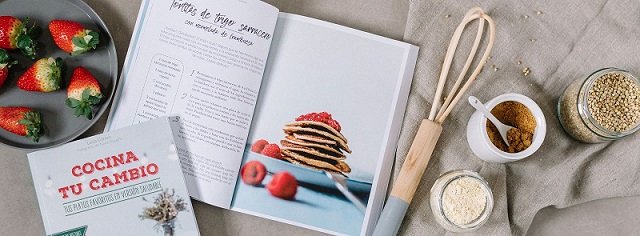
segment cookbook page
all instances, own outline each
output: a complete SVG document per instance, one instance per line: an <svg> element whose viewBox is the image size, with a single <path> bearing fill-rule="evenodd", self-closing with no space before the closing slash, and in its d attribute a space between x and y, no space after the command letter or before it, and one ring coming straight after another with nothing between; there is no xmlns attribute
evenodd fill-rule
<svg viewBox="0 0 640 236"><path fill-rule="evenodd" d="M142 4L119 84L119 91L116 95L106 130L116 129L167 115L179 116L179 122L176 140L183 170L191 197L209 204L229 208L246 138L248 134L277 18L278 9L260 1L247 0L145 0Z"/></svg>
<svg viewBox="0 0 640 236"><path fill-rule="evenodd" d="M384 198L416 60L418 48L413 45L315 19L284 13L280 13L249 139L240 180L237 185L232 209L333 234L344 235L364 235L376 220ZM341 192L332 179L344 182L347 191Z"/></svg>

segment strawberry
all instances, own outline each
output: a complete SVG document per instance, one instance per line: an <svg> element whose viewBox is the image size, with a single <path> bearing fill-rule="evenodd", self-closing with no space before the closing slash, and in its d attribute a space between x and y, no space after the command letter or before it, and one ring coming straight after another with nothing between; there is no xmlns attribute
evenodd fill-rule
<svg viewBox="0 0 640 236"><path fill-rule="evenodd" d="M20 49L22 53L34 60L36 56L37 42L33 40L39 29L35 25L35 24L29 27L29 19L27 19L23 22L18 18L11 16L0 16L0 48L9 50L16 49Z"/></svg>
<svg viewBox="0 0 640 236"><path fill-rule="evenodd" d="M34 111L30 108L24 107L0 107L0 127L4 129L17 135L31 137L34 142L38 142L39 138L42 134L44 130L43 130L41 122L41 116L39 112Z"/></svg>
<svg viewBox="0 0 640 236"><path fill-rule="evenodd" d="M91 121L92 118L92 107L99 104L103 98L99 83L91 73L86 69L82 67L78 67L74 69L67 91L67 97L65 104L71 108L73 108L76 116L84 116Z"/></svg>
<svg viewBox="0 0 640 236"><path fill-rule="evenodd" d="M12 60L4 49L0 49L0 87L2 87L6 80L8 76L8 70L12 65L17 64L17 61Z"/></svg>
<svg viewBox="0 0 640 236"><path fill-rule="evenodd" d="M72 56L79 55L88 51L95 49L99 43L99 36L98 32L86 29L84 26L77 22L65 20L54 20L49 23L49 30L57 46L64 51L71 54Z"/></svg>
<svg viewBox="0 0 640 236"><path fill-rule="evenodd" d="M60 87L61 73L63 60L59 58L56 59L52 58L44 58L35 62L18 80L17 84L19 88L27 91L46 92L50 92L58 90Z"/></svg>

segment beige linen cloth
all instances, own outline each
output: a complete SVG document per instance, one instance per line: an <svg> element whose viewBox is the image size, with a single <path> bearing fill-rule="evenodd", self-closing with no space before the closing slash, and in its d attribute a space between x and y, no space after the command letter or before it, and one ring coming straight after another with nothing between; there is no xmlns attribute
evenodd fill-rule
<svg viewBox="0 0 640 236"><path fill-rule="evenodd" d="M454 30L467 10L474 6L480 6L495 20L497 27L496 41L491 58L467 95L474 95L484 101L504 93L520 93L530 97L539 104L545 115L548 128L545 142L534 155L526 159L506 165L487 163L475 157L468 147L466 136L466 124L474 109L466 102L466 95L443 126L444 130L400 231L401 235L436 235L449 234L434 221L428 201L430 189L437 177L445 172L456 169L467 169L477 171L490 183L495 199L495 208L488 223L473 233L480 235L525 235L537 211L548 206L565 207L597 199L636 195L640 195L640 133L618 141L600 144L584 144L572 139L564 132L557 119L556 105L559 97L567 85L576 79L583 79L595 70L607 67L616 67L640 73L640 2L636 0L580 0L558 1L491 0L483 1L451 0L415 0L411 2L404 40L420 47L420 53L397 153L396 176L402 164L421 120L428 115L446 49ZM461 43L449 81L454 81L465 59L478 26L470 25L466 34L466 41ZM532 71L527 77L522 72L526 66Z"/></svg>

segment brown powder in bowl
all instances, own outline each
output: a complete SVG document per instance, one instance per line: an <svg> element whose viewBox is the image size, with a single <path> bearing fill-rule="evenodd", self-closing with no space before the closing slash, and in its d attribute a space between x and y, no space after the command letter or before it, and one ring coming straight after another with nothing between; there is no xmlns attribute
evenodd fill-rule
<svg viewBox="0 0 640 236"><path fill-rule="evenodd" d="M508 101L498 104L490 111L498 120L507 125L515 127L507 132L507 138L509 142L508 146L501 137L499 132L495 125L488 120L486 122L487 134L492 143L500 150L511 153L517 153L526 150L532 143L533 136L536 126L535 118L529 109L521 103L513 101Z"/></svg>

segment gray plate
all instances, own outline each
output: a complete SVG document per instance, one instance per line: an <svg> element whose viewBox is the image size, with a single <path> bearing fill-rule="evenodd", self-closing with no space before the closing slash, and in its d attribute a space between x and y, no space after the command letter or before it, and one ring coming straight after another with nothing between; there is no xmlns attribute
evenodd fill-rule
<svg viewBox="0 0 640 236"><path fill-rule="evenodd" d="M38 58L47 57L61 57L65 62L61 90L50 93L43 93L27 92L17 88L16 83L19 76L34 62L25 57L18 51L10 52L11 56L19 61L19 64L11 68L9 78L0 90L0 106L25 106L30 107L42 113L45 129L45 133L38 143L33 143L31 139L15 135L0 128L0 142L13 147L24 149L42 149L62 144L73 140L91 127L105 111L115 91L118 66L116 51L111 35L103 21L98 16L87 4L80 0L0 0L0 15L11 15L22 19L29 18L35 21L42 30L41 36L36 40L40 43ZM95 117L91 120L73 115L73 110L64 104L66 97L66 87L68 83L73 69L78 66L85 66L98 80L106 98L101 105L94 110ZM75 57L71 56L57 48L52 39L48 30L48 23L54 19L65 19L79 22L89 29L96 30L100 33L100 43L97 50Z"/></svg>

